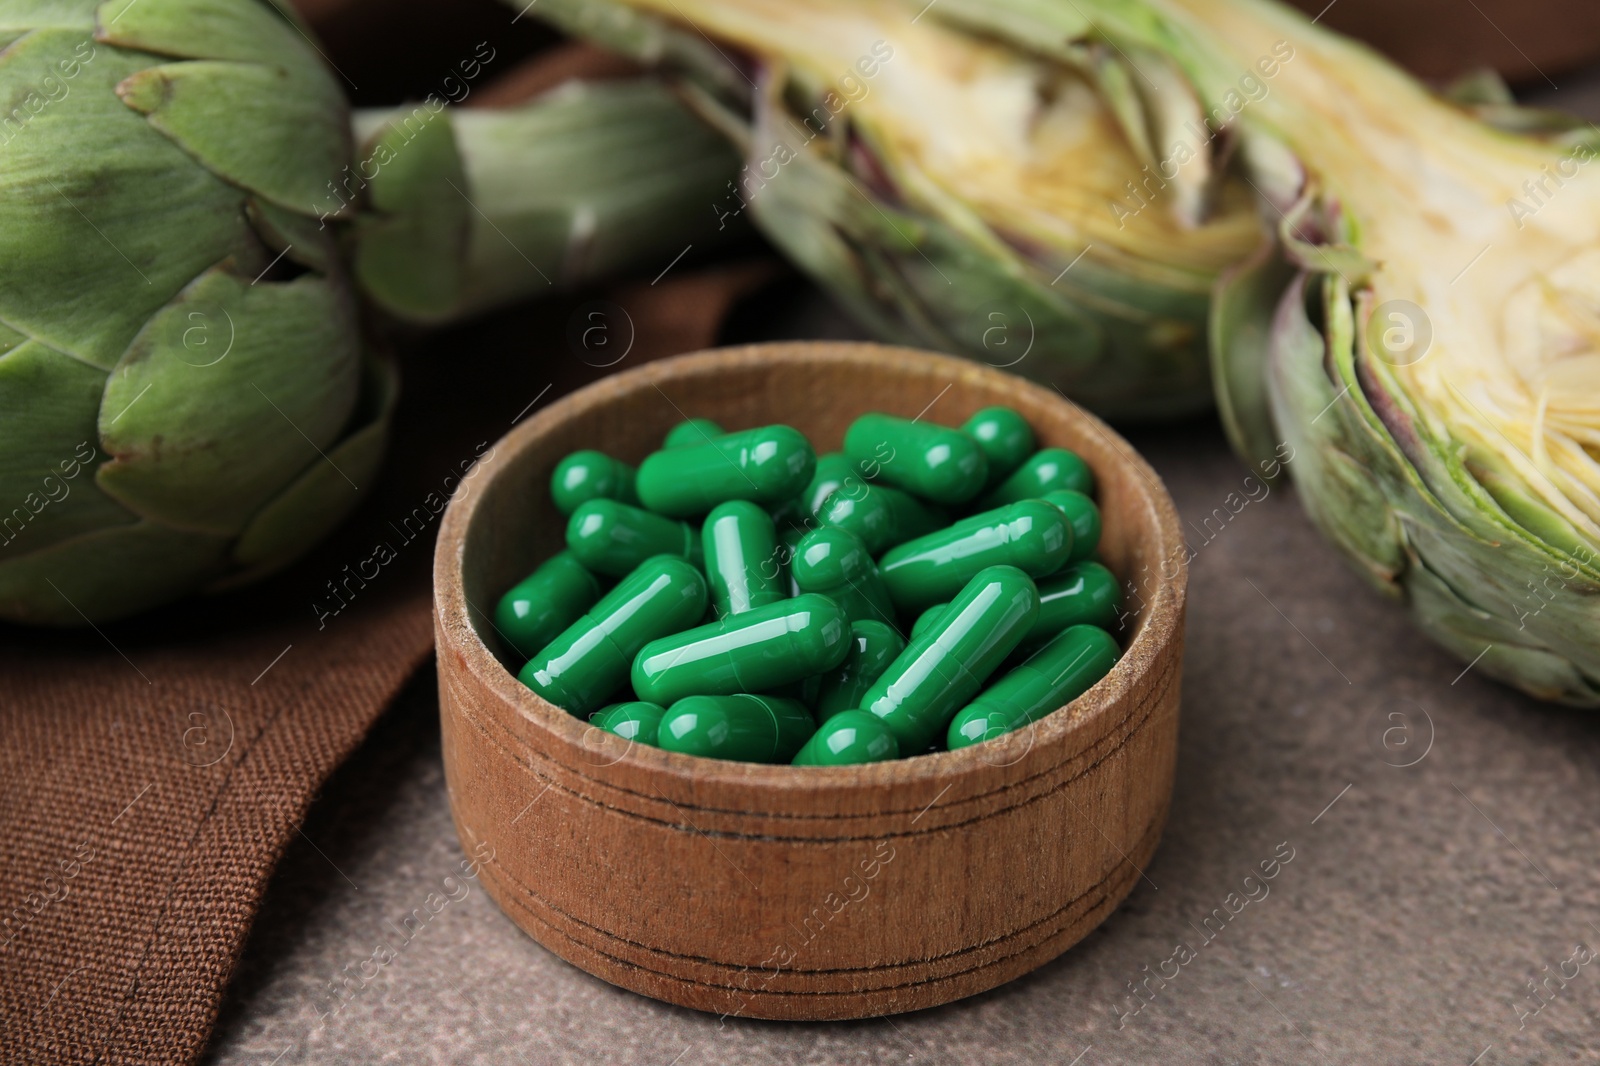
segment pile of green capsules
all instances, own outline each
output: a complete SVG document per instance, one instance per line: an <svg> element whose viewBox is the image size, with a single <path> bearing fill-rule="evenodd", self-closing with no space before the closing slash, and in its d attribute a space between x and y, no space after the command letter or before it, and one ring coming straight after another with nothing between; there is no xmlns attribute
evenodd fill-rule
<svg viewBox="0 0 1600 1066"><path fill-rule="evenodd" d="M1108 631L1117 620L1121 592L1113 575L1093 557L1102 531L1091 472L1080 456L1060 448L1038 449L1032 429L1016 410L992 406L957 429L875 413L858 417L845 435L842 452L817 456L805 436L789 426L773 425L731 433L702 418L683 422L637 469L595 450L573 453L556 466L550 486L555 505L568 519L565 549L503 595L494 624L513 652L527 660L518 678L550 702L625 738L674 751L724 759L818 765L863 763L962 747L1004 735L1067 703L1108 673L1121 651Z"/></svg>

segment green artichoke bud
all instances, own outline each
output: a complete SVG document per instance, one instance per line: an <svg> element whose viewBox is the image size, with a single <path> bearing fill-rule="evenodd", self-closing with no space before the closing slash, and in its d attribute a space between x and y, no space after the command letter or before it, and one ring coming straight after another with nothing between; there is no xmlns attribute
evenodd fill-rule
<svg viewBox="0 0 1600 1066"><path fill-rule="evenodd" d="M1287 468L1312 519L1374 585L1403 602L1423 630L1474 668L1541 698L1585 706L1600 705L1600 252L1600 134L1593 127L1511 107L1507 95L1475 86L1464 104L1438 97L1373 53L1265 0L1075 0L1067 19L1051 4L1014 0L984 5L986 19L1022 40L1081 31L1081 19L1122 50L1156 49L1176 63L1207 109L1231 115L1241 161L1277 223L1270 241L1226 276L1218 290L1212 322L1214 373L1225 423L1239 453L1269 474L1291 453Z"/></svg>
<svg viewBox="0 0 1600 1066"><path fill-rule="evenodd" d="M359 152L342 93L294 17L261 0L37 0L0 9L0 202L0 619L71 626L125 616L199 589L228 587L276 570L303 553L362 499L378 468L398 387L393 367L362 338L356 292L405 317L434 322L593 275L636 257L663 262L706 227L691 225L736 165L721 139L676 106L660 87L622 86L566 91L501 115L430 108L364 120Z"/></svg>
<svg viewBox="0 0 1600 1066"><path fill-rule="evenodd" d="M747 164L718 207L720 217L749 213L769 238L882 338L957 352L1050 384L1110 415L1151 417L1210 406L1205 332L1210 290L1221 271L1249 255L1263 235L1250 188L1224 176L1227 139L1202 138L1180 165L1161 169L1208 119L1177 65L1151 46L1118 50L1082 22L1068 35L1005 38L1034 5L878 0L543 0L532 12L582 36L673 72L690 82L697 106L739 143Z"/></svg>

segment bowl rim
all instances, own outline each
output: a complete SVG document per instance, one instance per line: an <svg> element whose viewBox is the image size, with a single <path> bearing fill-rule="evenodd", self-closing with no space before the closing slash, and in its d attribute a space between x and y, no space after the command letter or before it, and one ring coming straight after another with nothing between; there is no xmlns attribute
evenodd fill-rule
<svg viewBox="0 0 1600 1066"><path fill-rule="evenodd" d="M1093 728L1128 694L1163 670L1161 650L1182 636L1189 556L1174 503L1155 470L1115 430L1053 388L964 359L911 348L858 341L781 341L708 349L659 360L605 377L569 394L508 430L464 475L443 516L434 552L433 581L438 654L452 653L477 682L529 726L576 754L594 748L584 740L595 732L627 748L604 764L585 759L565 761L568 768L587 763L590 770L628 768L672 783L674 793L688 787L740 786L780 795L934 783L1020 764L1031 749L1064 742L1071 734ZM1113 461L1135 476L1126 481L1148 515L1154 558L1175 563L1170 577L1163 567L1120 660L1106 676L1072 702L1001 738L957 749L859 765L825 767L735 762L676 753L613 736L546 700L517 680L478 632L465 591L465 550L488 485L543 433L614 399L629 386L658 388L670 381L765 363L871 365L909 356L951 376L953 381L992 378L1062 409L1108 444Z"/></svg>

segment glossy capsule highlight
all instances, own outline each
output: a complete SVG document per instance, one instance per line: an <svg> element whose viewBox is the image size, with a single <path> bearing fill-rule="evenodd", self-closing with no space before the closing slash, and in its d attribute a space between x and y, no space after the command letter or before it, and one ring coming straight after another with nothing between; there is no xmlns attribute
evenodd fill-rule
<svg viewBox="0 0 1600 1066"><path fill-rule="evenodd" d="M1088 625L1111 631L1119 627L1122 598L1122 589L1117 579L1105 566L1093 561L1082 561L1069 566L1039 583L1040 609L1037 620L1025 639L1026 644L1041 643L1072 626Z"/></svg>
<svg viewBox="0 0 1600 1066"><path fill-rule="evenodd" d="M878 480L939 504L956 506L973 498L983 490L988 477L988 464L983 450L971 436L948 427L871 412L856 419L846 431L842 449L868 480Z"/></svg>
<svg viewBox="0 0 1600 1066"><path fill-rule="evenodd" d="M593 606L602 594L600 581L567 550L550 558L502 596L497 605L493 625L496 633L518 660L529 659Z"/></svg>
<svg viewBox="0 0 1600 1066"><path fill-rule="evenodd" d="M906 646L906 641L891 627L881 622L866 620L852 622L849 651L839 665L821 675L813 705L817 722L825 722L840 713L858 708L865 694Z"/></svg>
<svg viewBox="0 0 1600 1066"><path fill-rule="evenodd" d="M652 640L639 651L630 670L634 690L639 698L667 706L686 696L762 692L793 683L836 667L849 651L850 623L841 608L824 596L804 594L705 625Z"/></svg>
<svg viewBox="0 0 1600 1066"><path fill-rule="evenodd" d="M640 501L648 509L670 517L681 518L703 515L718 504L732 500L747 500L768 505L779 504L800 493L811 480L817 463L809 441L796 430L782 424L725 434L715 440L657 451L646 458L638 470L636 485Z"/></svg>
<svg viewBox="0 0 1600 1066"><path fill-rule="evenodd" d="M591 719L592 725L626 739L656 747L659 725L666 712L660 705L644 701L629 701L602 707Z"/></svg>
<svg viewBox="0 0 1600 1066"><path fill-rule="evenodd" d="M1031 627L1038 612L1038 594L1031 577L1013 566L994 566L979 572L963 587L931 630L908 645L862 698L861 708L883 720L895 735L901 752L919 754L946 731L952 716L974 696Z"/></svg>
<svg viewBox="0 0 1600 1066"><path fill-rule="evenodd" d="M657 744L665 750L705 757L751 762L772 763L789 762L815 731L815 723L807 709L796 700L776 696L741 694L688 696L673 703L658 725Z"/></svg>
<svg viewBox="0 0 1600 1066"><path fill-rule="evenodd" d="M825 766L854 765L894 759L900 756L900 747L892 730L884 721L865 711L845 710L822 723L793 759L793 766Z"/></svg>
<svg viewBox="0 0 1600 1066"><path fill-rule="evenodd" d="M697 418L683 421L674 426L665 436L662 447L668 449L703 443L721 436L726 432L719 424L709 419Z"/></svg>
<svg viewBox="0 0 1600 1066"><path fill-rule="evenodd" d="M901 543L937 530L945 524L946 518L901 490L858 480L834 491L817 512L816 519L821 526L843 529L857 536L873 556Z"/></svg>
<svg viewBox="0 0 1600 1066"><path fill-rule="evenodd" d="M637 505L634 468L599 451L583 450L571 454L560 461L552 474L550 489L552 501L562 515L569 516L583 503L596 499L609 499Z"/></svg>
<svg viewBox="0 0 1600 1066"><path fill-rule="evenodd" d="M1015 566L1031 577L1043 577L1063 567L1072 551L1072 530L1060 508L1033 498L963 519L946 528L900 545L882 556L878 567L896 607L909 615L939 601L951 599L976 573L991 565Z"/></svg>
<svg viewBox="0 0 1600 1066"><path fill-rule="evenodd" d="M978 506L991 508L1027 499L1035 499L1055 490L1072 490L1091 497L1095 494L1093 474L1083 459L1067 449L1048 448L1037 452L990 492Z"/></svg>
<svg viewBox="0 0 1600 1066"><path fill-rule="evenodd" d="M662 554L679 556L699 565L702 561L701 537L690 524L611 500L591 500L578 507L569 518L566 535L568 549L582 565L595 572L615 576L627 574L648 558Z"/></svg>
<svg viewBox="0 0 1600 1066"><path fill-rule="evenodd" d="M804 592L825 595L839 605L852 622L867 619L893 624L897 615L877 566L860 540L851 533L835 527L824 527L805 534L797 543L791 565L791 572L796 586Z"/></svg>
<svg viewBox="0 0 1600 1066"><path fill-rule="evenodd" d="M1120 648L1111 636L1096 626L1076 625L1061 632L1016 668L1011 670L955 715L947 731L947 746L952 750L1005 735L1071 702L1105 676L1120 658Z"/></svg>
<svg viewBox="0 0 1600 1066"><path fill-rule="evenodd" d="M962 432L973 438L984 452L988 465L988 475L985 488L993 488L1018 469L1036 451L1036 439L1032 428L1021 414L1010 408L1001 406L983 408L972 415L960 428Z"/></svg>
<svg viewBox="0 0 1600 1066"><path fill-rule="evenodd" d="M1098 545L1102 529L1101 515L1094 501L1083 493L1073 490L1057 490L1045 494L1042 499L1062 510L1073 530L1073 546L1069 562L1091 559Z"/></svg>
<svg viewBox="0 0 1600 1066"><path fill-rule="evenodd" d="M575 715L587 717L627 683L630 667L637 653L651 641L695 624L707 607L706 580L686 559L660 554L641 563L589 611L561 633L522 668L518 679L547 700Z"/></svg>
<svg viewBox="0 0 1600 1066"><path fill-rule="evenodd" d="M713 609L718 619L737 615L788 597L779 560L776 530L772 518L759 505L746 501L730 501L712 509L702 528L703 555Z"/></svg>

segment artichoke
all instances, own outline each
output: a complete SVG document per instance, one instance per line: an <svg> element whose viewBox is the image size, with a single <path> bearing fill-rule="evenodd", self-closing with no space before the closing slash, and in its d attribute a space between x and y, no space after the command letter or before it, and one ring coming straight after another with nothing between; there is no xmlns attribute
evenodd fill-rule
<svg viewBox="0 0 1600 1066"><path fill-rule="evenodd" d="M397 387L395 371L363 334L357 292L404 319L440 321L622 266L638 256L661 262L706 228L699 215L737 166L722 140L651 84L568 88L506 113L456 111L431 98L418 107L354 118L300 23L264 0L41 0L0 6L0 619L71 626L121 617L201 589L226 588L273 572L301 554L364 498L380 461Z"/></svg>
<svg viewBox="0 0 1600 1066"><path fill-rule="evenodd" d="M1162 176L1161 165L1209 119L1177 67L1146 47L1118 48L1094 34L1004 41L1013 6L898 0L544 0L531 11L564 29L663 68L686 82L694 105L738 143L747 163L717 207L721 219L748 213L771 240L883 339L960 353L1055 386L1110 416L1161 417L1210 407L1206 330L1210 291L1220 272L1249 255L1263 237L1250 188L1226 177L1227 143L1207 138L1177 172Z"/></svg>

